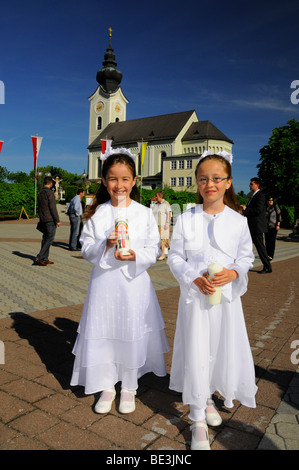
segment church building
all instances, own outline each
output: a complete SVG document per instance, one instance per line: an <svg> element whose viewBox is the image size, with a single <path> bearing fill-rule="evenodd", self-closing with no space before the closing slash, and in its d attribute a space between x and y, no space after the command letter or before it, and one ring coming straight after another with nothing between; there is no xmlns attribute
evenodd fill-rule
<svg viewBox="0 0 299 470"><path fill-rule="evenodd" d="M119 147L128 148L136 157L136 166L137 174L142 177L142 188L157 188L170 187L175 190L183 190L196 191L196 185L194 172L199 156L206 150L232 152L233 141L224 134L210 121L199 121L195 110L191 110L156 116L130 120L126 120L126 106L128 101L120 86L122 74L116 67L115 55L111 45L111 29L110 29L108 47L104 56L103 67L97 73L96 79L99 85L94 93L89 97L90 105L89 137L88 148L88 180L96 180L100 178L102 162L100 156L102 149L101 141L106 140L111 141L112 148ZM138 143L147 143L142 170Z"/></svg>

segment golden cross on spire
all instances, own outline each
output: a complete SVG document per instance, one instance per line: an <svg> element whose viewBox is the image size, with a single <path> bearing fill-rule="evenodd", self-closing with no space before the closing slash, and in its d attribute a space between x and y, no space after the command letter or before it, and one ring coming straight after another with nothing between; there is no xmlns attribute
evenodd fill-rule
<svg viewBox="0 0 299 470"><path fill-rule="evenodd" d="M109 37L112 37L112 28L110 28L112 27L108 28L109 32Z"/></svg>

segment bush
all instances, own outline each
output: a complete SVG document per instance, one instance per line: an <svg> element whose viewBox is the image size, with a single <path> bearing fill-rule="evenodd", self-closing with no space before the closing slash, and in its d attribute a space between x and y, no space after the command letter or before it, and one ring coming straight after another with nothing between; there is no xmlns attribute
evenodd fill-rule
<svg viewBox="0 0 299 470"><path fill-rule="evenodd" d="M293 228L295 221L295 210L294 206L290 207L291 206L279 205L281 212L282 219L281 226L281 227L286 228Z"/></svg>
<svg viewBox="0 0 299 470"><path fill-rule="evenodd" d="M183 212L184 206L188 203L196 203L196 193L185 191L175 191L169 188L164 188L163 191L165 200L168 201L171 206L176 204L180 207L180 211ZM150 199L155 196L156 192L160 191L162 190L157 188L152 190L146 189L142 189L141 194L141 203L146 206L150 207ZM140 192L140 187L139 190Z"/></svg>
<svg viewBox="0 0 299 470"><path fill-rule="evenodd" d="M29 217L34 215L35 191L34 182L22 183L12 183L0 182L0 211L17 211L19 215L21 211L22 207L24 207ZM16 219L18 216L16 214Z"/></svg>
<svg viewBox="0 0 299 470"><path fill-rule="evenodd" d="M65 195L65 200L66 202L70 202L76 195L79 187L76 185L66 185L65 187L64 185Z"/></svg>

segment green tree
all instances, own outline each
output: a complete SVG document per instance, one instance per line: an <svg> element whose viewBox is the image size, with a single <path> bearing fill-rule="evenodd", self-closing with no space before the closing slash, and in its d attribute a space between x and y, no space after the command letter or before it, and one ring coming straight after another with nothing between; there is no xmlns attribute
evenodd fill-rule
<svg viewBox="0 0 299 470"><path fill-rule="evenodd" d="M19 172L9 172L7 177L7 181L8 180L14 183L23 183L30 182L32 179L28 174L22 171L17 171Z"/></svg>
<svg viewBox="0 0 299 470"><path fill-rule="evenodd" d="M0 166L0 182L5 181L7 178L9 174L8 170L4 167Z"/></svg>
<svg viewBox="0 0 299 470"><path fill-rule="evenodd" d="M272 194L278 203L294 207L295 219L299 216L299 121L292 119L287 122L287 125L273 129L272 134L267 145L260 149L260 162L257 166L258 170L258 175L262 181L264 191L268 194Z"/></svg>
<svg viewBox="0 0 299 470"><path fill-rule="evenodd" d="M19 214L23 206L28 214L29 215L33 215L34 209L34 183L14 183L0 182L0 211L15 211Z"/></svg>
<svg viewBox="0 0 299 470"><path fill-rule="evenodd" d="M58 176L63 180L62 185L67 184L71 184L79 180L81 180L81 175L75 174L77 173L72 173L59 167L55 167L50 165L43 167L38 167L37 169L37 173L43 173L44 175L48 173L53 177ZM30 177L34 179L34 170L31 170L30 175Z"/></svg>

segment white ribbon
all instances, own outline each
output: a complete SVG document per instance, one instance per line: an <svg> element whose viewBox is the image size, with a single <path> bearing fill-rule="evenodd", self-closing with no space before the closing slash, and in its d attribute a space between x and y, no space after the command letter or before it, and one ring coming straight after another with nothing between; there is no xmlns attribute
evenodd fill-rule
<svg viewBox="0 0 299 470"><path fill-rule="evenodd" d="M221 156L231 164L232 164L233 159L233 155L228 153L229 152L224 151L218 152L217 153L213 152L210 148L210 150L207 151L207 150L203 152L203 153L198 160L198 162L202 160L204 158L209 155L217 155Z"/></svg>
<svg viewBox="0 0 299 470"><path fill-rule="evenodd" d="M122 154L126 155L130 157L135 161L136 155L132 154L128 149L124 148L116 148L112 149L110 146L110 148L106 150L105 154L101 154L100 159L103 161L107 159L110 155L117 154Z"/></svg>

